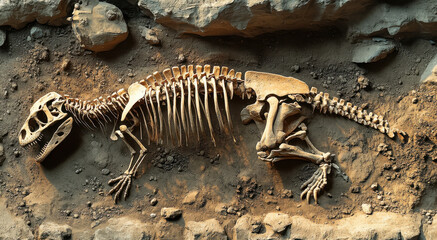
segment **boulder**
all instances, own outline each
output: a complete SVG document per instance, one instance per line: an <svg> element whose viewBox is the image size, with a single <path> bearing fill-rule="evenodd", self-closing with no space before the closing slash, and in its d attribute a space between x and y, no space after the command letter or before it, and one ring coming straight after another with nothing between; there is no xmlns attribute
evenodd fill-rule
<svg viewBox="0 0 437 240"><path fill-rule="evenodd" d="M332 25L339 21L353 17L365 10L374 1L370 0L358 0L310 1L268 0L230 0L214 1L192 0L189 4L185 1L151 0L139 0L138 5L145 13L154 18L156 22L176 30L181 33L192 33L204 36L231 35L254 36L269 32L281 30L306 29L312 29L328 25Z"/></svg>
<svg viewBox="0 0 437 240"><path fill-rule="evenodd" d="M396 44L390 41L386 40L378 40L374 41L364 41L358 44L353 51L352 62L357 63L371 63L376 62L387 57L388 55L396 50Z"/></svg>
<svg viewBox="0 0 437 240"><path fill-rule="evenodd" d="M57 25L56 26L66 23L66 18L68 11L68 6L69 0L11 0L7 1L0 1L0 26L10 26L17 29L24 27L28 23L35 21L41 24Z"/></svg>
<svg viewBox="0 0 437 240"><path fill-rule="evenodd" d="M119 240L142 239L154 239L155 234L153 231L154 227L144 223L140 220L134 219L127 217L123 217L119 218L112 218L108 221L108 225L106 227L96 230L94 234L94 240Z"/></svg>
<svg viewBox="0 0 437 240"><path fill-rule="evenodd" d="M162 208L161 211L161 216L166 219L169 220L175 220L182 216L182 210L175 208L171 207L169 208Z"/></svg>
<svg viewBox="0 0 437 240"><path fill-rule="evenodd" d="M123 15L120 9L113 5L105 2L92 1L87 4L76 5L71 19L72 23L72 27L75 35L83 48L97 52L108 51L112 49L127 38L128 34L127 26L123 18Z"/></svg>
<svg viewBox="0 0 437 240"><path fill-rule="evenodd" d="M276 233L284 233L287 228L291 225L291 223L289 215L281 213L275 213L268 213L264 219L264 223L272 228L272 230Z"/></svg>
<svg viewBox="0 0 437 240"><path fill-rule="evenodd" d="M184 235L184 239L187 240L226 240L228 239L223 227L220 224L216 219L210 219L205 221L201 222L190 221L186 223L185 228Z"/></svg>
<svg viewBox="0 0 437 240"><path fill-rule="evenodd" d="M27 226L23 219L15 216L7 209L6 200L0 197L0 239L34 239L34 237L29 226Z"/></svg>
<svg viewBox="0 0 437 240"><path fill-rule="evenodd" d="M38 239L41 240L45 239L50 240L65 240L72 239L72 230L70 226L65 224L63 225L58 224L53 222L45 222L39 226L39 231Z"/></svg>
<svg viewBox="0 0 437 240"><path fill-rule="evenodd" d="M389 1L397 4L391 4L387 1L379 1L377 5L371 8L369 8L360 20L350 24L348 31L348 35L352 38L371 36L377 35L382 37L395 38L416 37L421 36L437 35L437 16L435 12L436 2L432 0L421 0L419 1Z"/></svg>

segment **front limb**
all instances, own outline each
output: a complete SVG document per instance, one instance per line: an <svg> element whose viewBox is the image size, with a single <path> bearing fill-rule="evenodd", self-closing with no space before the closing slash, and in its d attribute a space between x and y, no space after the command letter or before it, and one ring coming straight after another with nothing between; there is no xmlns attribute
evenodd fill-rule
<svg viewBox="0 0 437 240"><path fill-rule="evenodd" d="M121 125L119 130L115 132L123 141L129 149L131 154L131 157L128 169L120 176L116 178L109 180L107 183L111 185L117 183L108 193L109 194L115 193L114 198L115 203L120 198L120 194L124 191L123 198L126 199L129 190L132 182L132 178L136 175L138 169L145 157L147 150L134 134L128 129L126 125ZM135 159L136 152L134 148L129 144L125 137L124 133L126 133L139 145L140 149L138 156Z"/></svg>

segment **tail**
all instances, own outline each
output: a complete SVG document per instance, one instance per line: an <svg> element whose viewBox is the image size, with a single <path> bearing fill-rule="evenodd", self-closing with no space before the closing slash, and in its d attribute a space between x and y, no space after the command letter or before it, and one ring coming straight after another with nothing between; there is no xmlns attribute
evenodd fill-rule
<svg viewBox="0 0 437 240"><path fill-rule="evenodd" d="M336 97L330 98L329 93L325 93L321 92L317 93L317 88L312 87L309 94L305 95L293 95L289 97L294 100L312 105L314 111L318 109L321 113L328 114L334 114L339 115L352 120L362 125L371 127L385 134L392 139L398 137L401 141L405 141L407 137L406 133L396 128L390 128L388 121L383 118L383 116L377 115L372 112L368 113L365 109L364 111L361 107L356 106L349 102L347 102L343 99L339 99Z"/></svg>

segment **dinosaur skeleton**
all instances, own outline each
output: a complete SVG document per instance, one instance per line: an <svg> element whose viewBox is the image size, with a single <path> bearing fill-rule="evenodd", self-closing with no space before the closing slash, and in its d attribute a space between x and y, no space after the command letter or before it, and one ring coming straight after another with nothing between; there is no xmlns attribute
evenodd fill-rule
<svg viewBox="0 0 437 240"><path fill-rule="evenodd" d="M45 141L43 135L50 130L54 132L35 158L37 162L42 162L53 149L66 138L72 128L73 120L90 129L101 127L110 122L114 121L114 128L110 138L115 141L120 137L130 150L131 158L128 169L120 176L109 181L109 185L116 184L108 193L114 195L115 202L122 197L126 198L134 176L145 158L147 150L142 141L145 135L145 142L161 144L170 142L177 146L187 145L194 140L200 141L200 137L208 128L212 143L216 144L212 119L215 112L219 129L233 136L233 123L231 119L229 101L237 96L243 99L256 95L256 102L241 110L241 119L245 125L253 121L262 127L262 136L256 147L259 159L273 163L284 160L297 159L308 161L319 166L318 170L302 186L301 200L305 198L309 201L312 196L316 203L319 194L327 183L327 177L332 167L339 168L332 162L334 155L328 152L322 152L313 145L307 135L307 128L304 121L306 117L301 115L301 105L308 105L322 113L340 115L356 122L376 129L392 138L396 135L402 138L406 137L405 132L390 128L388 123L383 117L367 111L335 97L330 98L328 93L318 92L316 88L309 88L305 83L297 79L274 74L250 71L246 72L243 81L242 74L226 67L196 66L190 65L165 69L162 73L156 72L142 80L129 86L128 91L121 89L109 96L87 101L51 92L39 99L30 110L30 114L19 133L19 141L22 146L40 145ZM300 140L308 146L311 151L306 151L290 142ZM139 127L140 137L135 136L133 132ZM220 106L225 106L222 114ZM215 106L211 112L210 105ZM131 141L139 146L131 145Z"/></svg>

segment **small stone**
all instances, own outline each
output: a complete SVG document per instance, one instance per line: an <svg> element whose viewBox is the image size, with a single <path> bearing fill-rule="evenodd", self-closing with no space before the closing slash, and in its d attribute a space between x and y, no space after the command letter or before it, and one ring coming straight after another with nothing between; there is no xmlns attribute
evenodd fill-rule
<svg viewBox="0 0 437 240"><path fill-rule="evenodd" d="M79 213L78 215L77 213L72 216L77 219L78 217L79 219Z"/></svg>
<svg viewBox="0 0 437 240"><path fill-rule="evenodd" d="M166 219L169 220L174 220L180 218L182 214L182 210L176 208L170 207L168 208L162 208L161 211L161 216Z"/></svg>
<svg viewBox="0 0 437 240"><path fill-rule="evenodd" d="M77 174L81 173L82 171L82 169L76 169L75 172Z"/></svg>
<svg viewBox="0 0 437 240"><path fill-rule="evenodd" d="M383 201L380 201L379 205L380 203L380 206L385 206L387 204Z"/></svg>
<svg viewBox="0 0 437 240"><path fill-rule="evenodd" d="M300 66L298 65L293 65L290 70L292 71L290 72L299 73L300 71Z"/></svg>
<svg viewBox="0 0 437 240"><path fill-rule="evenodd" d="M382 196L380 195L378 195L377 198L378 200L382 200Z"/></svg>
<svg viewBox="0 0 437 240"><path fill-rule="evenodd" d="M360 193L361 189L359 186L355 186L357 187L353 187L351 190L351 193Z"/></svg>
<svg viewBox="0 0 437 240"><path fill-rule="evenodd" d="M39 39L43 37L44 35L44 34L43 30L39 27L37 26L35 26L31 28L30 33L31 38L35 39Z"/></svg>
<svg viewBox="0 0 437 240"><path fill-rule="evenodd" d="M183 200L183 204L188 205L193 205L196 201L197 197L198 199L199 191L192 191L188 193Z"/></svg>
<svg viewBox="0 0 437 240"><path fill-rule="evenodd" d="M186 60L185 56L181 53L182 54L179 54L177 59L177 63L184 63Z"/></svg>
<svg viewBox="0 0 437 240"><path fill-rule="evenodd" d="M90 201L87 202L87 207L91 207L92 206L92 202Z"/></svg>
<svg viewBox="0 0 437 240"><path fill-rule="evenodd" d="M61 68L64 72L65 71L69 69L71 64L70 59L66 58L62 61Z"/></svg>
<svg viewBox="0 0 437 240"><path fill-rule="evenodd" d="M280 211L280 207L278 206L276 206L276 210L279 211Z"/></svg>
<svg viewBox="0 0 437 240"><path fill-rule="evenodd" d="M155 198L154 198L150 200L150 204L153 206L155 206L158 202L159 201Z"/></svg>
<svg viewBox="0 0 437 240"><path fill-rule="evenodd" d="M141 34L141 36L145 38L150 45L160 45L160 41L157 36L156 31L148 28L142 27Z"/></svg>
<svg viewBox="0 0 437 240"><path fill-rule="evenodd" d="M370 80L366 77L362 75L360 75L359 77L358 75L357 81L359 85L360 89L362 89L366 90L370 89Z"/></svg>
<svg viewBox="0 0 437 240"><path fill-rule="evenodd" d="M418 98L413 98L412 101L413 104L417 104L418 102Z"/></svg>
<svg viewBox="0 0 437 240"><path fill-rule="evenodd" d="M151 213L150 216L151 218L155 218L157 216L156 213Z"/></svg>
<svg viewBox="0 0 437 240"><path fill-rule="evenodd" d="M13 82L12 81L11 86L12 90L15 91L16 91L18 87L17 83Z"/></svg>
<svg viewBox="0 0 437 240"><path fill-rule="evenodd" d="M15 152L14 150L14 155L15 157L19 157L20 155L20 153L17 149Z"/></svg>
<svg viewBox="0 0 437 240"><path fill-rule="evenodd" d="M273 195L273 190L270 189L266 192L270 195Z"/></svg>
<svg viewBox="0 0 437 240"><path fill-rule="evenodd" d="M101 170L102 174L104 175L108 175L110 172L110 170L106 168L105 168Z"/></svg>
<svg viewBox="0 0 437 240"><path fill-rule="evenodd" d="M205 155L205 151L201 150L199 153L200 156L204 156Z"/></svg>
<svg viewBox="0 0 437 240"><path fill-rule="evenodd" d="M284 189L281 194L281 197L284 198L292 198L293 196L293 195L292 191L288 189Z"/></svg>
<svg viewBox="0 0 437 240"><path fill-rule="evenodd" d="M374 183L371 185L371 189L375 191L378 190L379 186L378 183Z"/></svg>
<svg viewBox="0 0 437 240"><path fill-rule="evenodd" d="M373 212L372 206L369 204L362 204L362 208L363 212L367 214L367 215L371 215Z"/></svg>

